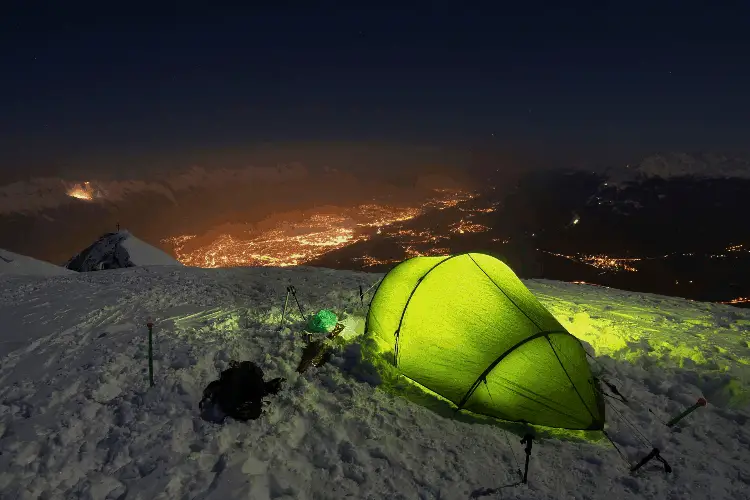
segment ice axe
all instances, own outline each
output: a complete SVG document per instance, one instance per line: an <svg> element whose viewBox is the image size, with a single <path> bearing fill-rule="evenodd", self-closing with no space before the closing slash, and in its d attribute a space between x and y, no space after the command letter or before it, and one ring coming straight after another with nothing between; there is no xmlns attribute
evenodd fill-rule
<svg viewBox="0 0 750 500"><path fill-rule="evenodd" d="M670 420L665 424L669 427L672 427L681 420L694 411L700 407L703 407L707 405L707 400L702 397L698 399L696 403L689 407L684 410L684 411Z"/></svg>

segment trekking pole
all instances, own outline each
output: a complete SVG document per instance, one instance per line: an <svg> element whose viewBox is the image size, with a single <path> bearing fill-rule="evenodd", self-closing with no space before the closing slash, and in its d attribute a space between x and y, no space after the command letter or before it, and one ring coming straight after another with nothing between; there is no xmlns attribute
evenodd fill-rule
<svg viewBox="0 0 750 500"><path fill-rule="evenodd" d="M287 287L288 292L291 293L297 305L301 315L303 321L307 320L306 314L305 314L301 305L297 297L295 287L291 285Z"/></svg>
<svg viewBox="0 0 750 500"><path fill-rule="evenodd" d="M282 312L279 328L280 329L282 328L284 323L286 311L289 299L290 292L288 287L287 286L287 291Z"/></svg>
<svg viewBox="0 0 750 500"><path fill-rule="evenodd" d="M154 387L153 366L153 323L150 318L147 323L148 331L148 365L149 379L150 387Z"/></svg>
<svg viewBox="0 0 750 500"><path fill-rule="evenodd" d="M697 401L694 405L690 406L681 413L670 420L665 424L669 427L673 426L682 419L700 407L707 405L707 400L702 397L697 400Z"/></svg>
<svg viewBox="0 0 750 500"><path fill-rule="evenodd" d="M526 434L520 442L526 445L525 450L524 449L526 455L524 471L522 481L523 484L527 484L527 480L529 463L533 440L533 436L530 434Z"/></svg>
<svg viewBox="0 0 750 500"><path fill-rule="evenodd" d="M362 306L364 306L364 296L366 295L375 288L382 282L382 277L381 279L377 281L366 290L363 291L362 285L360 283L360 301Z"/></svg>

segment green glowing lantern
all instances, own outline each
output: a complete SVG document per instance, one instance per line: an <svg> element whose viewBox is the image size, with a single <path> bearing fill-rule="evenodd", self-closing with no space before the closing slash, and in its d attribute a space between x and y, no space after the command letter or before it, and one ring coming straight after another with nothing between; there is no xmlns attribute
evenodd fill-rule
<svg viewBox="0 0 750 500"><path fill-rule="evenodd" d="M329 310L324 309L319 311L310 318L307 327L310 332L317 333L328 333L332 331L338 322L338 319L335 313Z"/></svg>
<svg viewBox="0 0 750 500"><path fill-rule="evenodd" d="M391 270L383 280L373 298L367 320L367 332L403 376L454 403L458 408L507 420L567 429L602 430L604 421L604 404L589 367L582 343L567 331L504 263L488 255L471 253L446 257L416 257L403 262Z"/></svg>

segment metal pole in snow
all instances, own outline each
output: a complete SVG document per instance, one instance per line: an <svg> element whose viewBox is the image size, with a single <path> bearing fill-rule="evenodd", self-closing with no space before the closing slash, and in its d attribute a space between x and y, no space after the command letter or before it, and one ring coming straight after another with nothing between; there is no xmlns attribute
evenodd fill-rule
<svg viewBox="0 0 750 500"><path fill-rule="evenodd" d="M150 319L147 323L148 331L148 360L149 382L151 387L155 386L154 382L153 371L153 323Z"/></svg>

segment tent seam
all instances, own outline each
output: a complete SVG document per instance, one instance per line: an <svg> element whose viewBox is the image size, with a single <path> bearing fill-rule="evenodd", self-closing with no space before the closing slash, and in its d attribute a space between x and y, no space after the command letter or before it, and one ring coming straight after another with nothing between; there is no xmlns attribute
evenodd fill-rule
<svg viewBox="0 0 750 500"><path fill-rule="evenodd" d="M458 255L449 256L437 263L426 271L417 281L407 299L402 310L402 313L398 325L394 334L396 338L395 345L394 365L398 368L398 347L399 337L406 311L415 293L425 278L435 269L442 264L450 260L465 254L456 254Z"/></svg>
<svg viewBox="0 0 750 500"><path fill-rule="evenodd" d="M475 260L471 255L471 254L466 253L472 261L482 272L501 292L513 305L517 309L539 330L542 330L542 327L538 324L508 295L490 276Z"/></svg>
<svg viewBox="0 0 750 500"><path fill-rule="evenodd" d="M533 335L526 338L512 346L495 359L480 375L476 381L471 385L469 390L462 399L458 405L458 408L461 409L471 396L483 379L485 379L498 364L507 356L518 348L527 343L538 338L546 336L553 333L559 333L571 335L570 333L564 330L557 330L553 331L541 331Z"/></svg>
<svg viewBox="0 0 750 500"><path fill-rule="evenodd" d="M555 349L548 335L544 335L557 360L567 377L571 385L581 401L584 407L590 415L592 419L592 424L598 420L591 411L581 395L579 391L562 362Z"/></svg>

